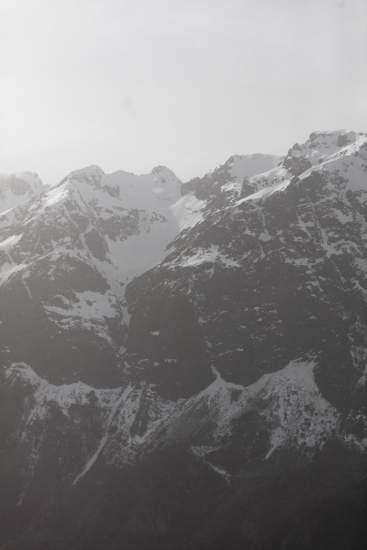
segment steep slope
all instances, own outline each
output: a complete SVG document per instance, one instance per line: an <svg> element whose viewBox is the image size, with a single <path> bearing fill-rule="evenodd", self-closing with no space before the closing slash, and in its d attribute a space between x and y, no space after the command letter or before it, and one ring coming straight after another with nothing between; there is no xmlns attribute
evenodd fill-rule
<svg viewBox="0 0 367 550"><path fill-rule="evenodd" d="M146 361L152 378L175 393L170 376L182 396L186 390L185 384L186 369L191 369L190 384L196 379L199 390L204 371L209 377L211 366L217 368L228 381L247 384L256 381L262 374L282 368L287 362L305 354L314 354L325 367L318 369L318 377L327 397L338 407L348 407L364 371L364 341L366 285L366 137L352 134L350 145L336 147L342 133L312 135L305 147L305 173L295 175L294 162L300 164L299 147L292 148L281 165L265 174L251 178L242 191L243 199L229 201L226 208L213 208L204 220L175 240L165 261L130 285L128 294L131 317L128 348L131 353L141 355L139 361ZM314 157L307 150L313 152L320 142L330 142L329 155L325 160L309 167ZM160 356L167 345L173 347L169 368ZM326 384L322 384L323 374L330 371ZM193 364L191 350L196 350L197 360ZM248 184L256 191L248 194ZM177 315L177 309L188 314ZM152 330L160 336L152 337ZM184 341L186 333L190 343Z"/></svg>
<svg viewBox="0 0 367 550"><path fill-rule="evenodd" d="M190 228L198 222L203 220L209 213L215 209L220 209L228 205L228 203L239 198L243 187L250 177L263 173L273 168L281 161L280 157L271 155L257 154L251 155L236 155L232 156L222 165L201 177L195 178L186 183L182 187L183 196L173 207L174 211L179 214L180 222L180 229L183 230Z"/></svg>
<svg viewBox="0 0 367 550"><path fill-rule="evenodd" d="M179 182L162 166L141 179L126 173L107 175L95 167L75 173L23 209L15 209L2 218L3 257L8 262L0 292L1 303L22 313L3 315L0 327L3 352L0 379L0 548L8 550L54 549L134 549L268 550L278 548L363 550L365 537L367 450L367 307L367 135L343 132L314 132L305 144L293 146L282 160L264 156L234 157L212 173L183 185L183 196L177 200Z"/></svg>

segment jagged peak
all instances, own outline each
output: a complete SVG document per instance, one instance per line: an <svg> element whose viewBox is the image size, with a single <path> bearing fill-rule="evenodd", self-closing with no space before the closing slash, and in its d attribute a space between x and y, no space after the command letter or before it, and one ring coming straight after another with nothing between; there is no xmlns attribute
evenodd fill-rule
<svg viewBox="0 0 367 550"><path fill-rule="evenodd" d="M357 192L367 192L366 176L367 172L367 134L360 132L348 132L344 130L326 131L313 132L304 144L295 144L289 151L282 163L275 169L266 174L261 174L250 179L252 186L250 186L241 200L261 200L277 191L284 191L292 181L298 182L307 178L313 173L320 173L330 189L340 190L341 189Z"/></svg>
<svg viewBox="0 0 367 550"><path fill-rule="evenodd" d="M171 203L179 198L181 183L172 171L163 166L158 166L150 173L138 175L124 170L120 170L110 173L105 173L99 166L91 165L86 167L73 171L58 184L51 188L44 201L48 205L54 205L76 193L75 197L81 195L85 203L91 202L95 205L104 206L109 205L109 208L119 207L130 208L159 208L157 200Z"/></svg>
<svg viewBox="0 0 367 550"><path fill-rule="evenodd" d="M329 156L333 155L345 147L357 142L360 138L367 135L363 133L351 131L341 130L327 131L316 131L311 133L307 141L301 144L297 143L292 146L285 157L283 163L284 167L288 169L293 174L297 176L312 166L324 162Z"/></svg>
<svg viewBox="0 0 367 550"><path fill-rule="evenodd" d="M309 137L309 141L315 143L320 142L325 144L328 143L336 143L340 147L350 144L356 141L359 136L364 134L353 131L349 131L344 129L337 130L321 130L312 132Z"/></svg>

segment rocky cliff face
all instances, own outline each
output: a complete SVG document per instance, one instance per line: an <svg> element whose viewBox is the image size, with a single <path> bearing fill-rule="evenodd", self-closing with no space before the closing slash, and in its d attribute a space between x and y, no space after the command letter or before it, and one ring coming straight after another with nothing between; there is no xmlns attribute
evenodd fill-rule
<svg viewBox="0 0 367 550"><path fill-rule="evenodd" d="M182 186L170 170L160 166L144 177L120 172L106 176L97 166L72 173L62 183L0 216L0 355L0 486L0 549L66 548L190 548L195 549L360 548L365 533L367 449L367 246L367 136L350 132L317 132L303 145L294 145L282 159L261 155L231 157L223 166Z"/></svg>

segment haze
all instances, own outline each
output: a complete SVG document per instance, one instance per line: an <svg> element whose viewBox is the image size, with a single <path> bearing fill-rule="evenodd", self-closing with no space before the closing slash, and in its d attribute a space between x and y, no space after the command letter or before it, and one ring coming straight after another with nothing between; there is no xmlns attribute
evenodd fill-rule
<svg viewBox="0 0 367 550"><path fill-rule="evenodd" d="M292 142L303 141L312 130L341 128L367 130L367 92L366 63L367 41L367 3L363 0L226 0L134 0L65 0L58 2L43 0L0 0L0 172L35 170L48 183L55 183L71 170L89 164L98 164L108 171L123 169L139 173L149 171L157 164L168 165L183 180L203 173L225 160L230 154L259 152L283 154Z"/></svg>

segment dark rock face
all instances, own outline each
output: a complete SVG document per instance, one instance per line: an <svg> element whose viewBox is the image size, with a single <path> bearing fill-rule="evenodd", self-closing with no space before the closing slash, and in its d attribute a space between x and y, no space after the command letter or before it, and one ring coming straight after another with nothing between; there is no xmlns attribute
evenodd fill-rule
<svg viewBox="0 0 367 550"><path fill-rule="evenodd" d="M319 359L318 380L325 397L339 408L348 409L363 369L363 362L357 365L353 359L356 331L365 346L362 327L366 327L366 309L363 291L367 286L366 272L355 267L366 262L366 251L361 238L366 218L364 214L356 215L354 203L341 199L348 182L334 178L330 189L330 176L316 171L301 180L292 179L284 191L276 192L261 200L244 200L229 206L219 214L215 211L189 233L159 267L130 284L128 296L132 315L129 340L134 339L144 356L151 358L149 350L145 348L145 333L177 297L186 295L191 304L191 327L195 327L193 341L196 350L200 339L202 347L207 349L206 366L215 366L227 381L246 385L252 383L265 373L277 370L295 358L310 355ZM205 369L203 361L197 361L197 369ZM193 363L187 347L187 362ZM329 372L324 383L323 369ZM360 196L360 207L365 199Z"/></svg>
<svg viewBox="0 0 367 550"><path fill-rule="evenodd" d="M178 181L168 169L157 166L150 175L138 177L122 172L107 176L96 166L72 174L57 187L0 216L0 548L6 550L65 549L135 549L250 550L331 548L359 550L365 547L367 500L367 136L351 132L314 132L305 144L293 146L282 160L267 156L233 157L212 173L184 184L182 198L177 198Z"/></svg>
<svg viewBox="0 0 367 550"><path fill-rule="evenodd" d="M214 378L210 368L210 361L201 327L194 306L185 292L169 292L168 296L164 289L158 289L144 301L144 306L133 315L130 326L127 342L127 350L138 358L137 363L142 366L145 378L159 387L163 396L175 399L179 397L188 397L207 387Z"/></svg>

